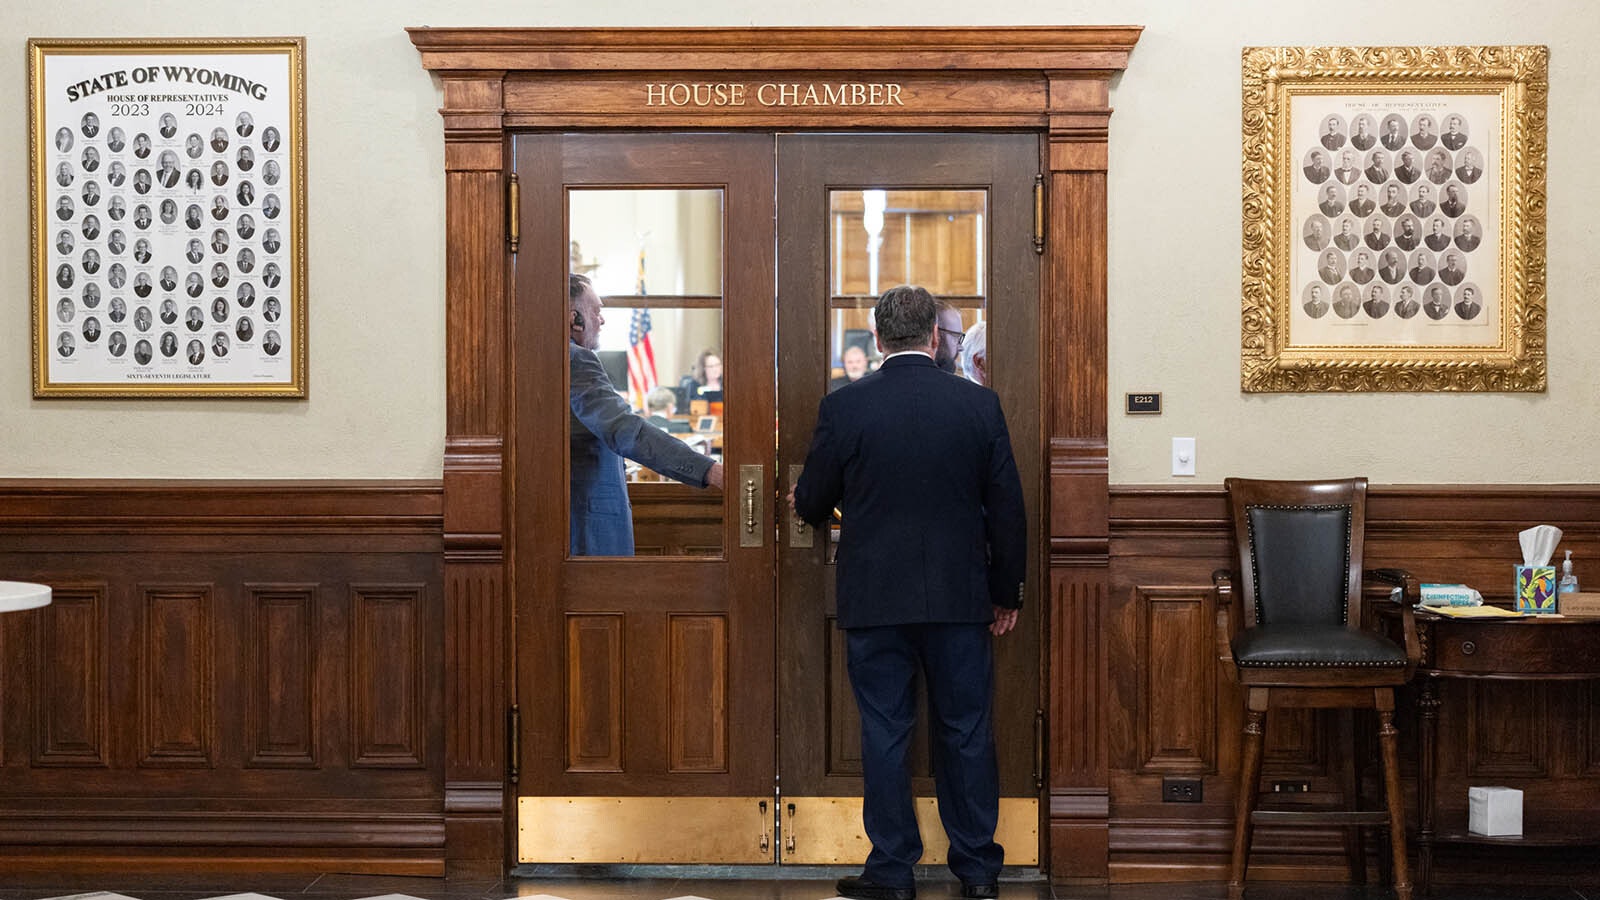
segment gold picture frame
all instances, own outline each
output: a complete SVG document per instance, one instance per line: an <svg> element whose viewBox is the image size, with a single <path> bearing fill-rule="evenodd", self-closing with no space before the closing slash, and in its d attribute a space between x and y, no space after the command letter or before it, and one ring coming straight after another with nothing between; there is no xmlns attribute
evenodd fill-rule
<svg viewBox="0 0 1600 900"><path fill-rule="evenodd" d="M1241 383L1244 392L1427 391L1543 391L1546 387L1546 129L1548 48L1543 46L1455 47L1251 47L1242 51L1243 235Z"/></svg>
<svg viewBox="0 0 1600 900"><path fill-rule="evenodd" d="M305 397L307 393L307 271L304 41L303 37L220 39L32 39L28 40L32 297L32 370L34 397Z"/></svg>

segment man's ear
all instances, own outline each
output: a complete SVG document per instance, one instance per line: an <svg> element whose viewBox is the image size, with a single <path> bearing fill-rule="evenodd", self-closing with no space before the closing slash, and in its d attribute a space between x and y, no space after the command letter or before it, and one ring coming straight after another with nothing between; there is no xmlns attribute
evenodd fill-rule
<svg viewBox="0 0 1600 900"><path fill-rule="evenodd" d="M874 333L874 339L875 345L880 355L880 356L887 355L887 352L879 334Z"/></svg>

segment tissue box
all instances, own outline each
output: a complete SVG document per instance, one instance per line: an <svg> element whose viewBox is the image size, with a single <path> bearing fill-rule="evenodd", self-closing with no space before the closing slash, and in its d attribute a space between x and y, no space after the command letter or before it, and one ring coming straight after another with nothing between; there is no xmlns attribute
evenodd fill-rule
<svg viewBox="0 0 1600 900"><path fill-rule="evenodd" d="M1515 594L1517 611L1527 614L1553 614L1557 612L1556 596L1557 584L1555 566L1537 566L1515 565Z"/></svg>
<svg viewBox="0 0 1600 900"><path fill-rule="evenodd" d="M1473 833L1488 836L1522 836L1523 791L1505 787L1469 787L1469 817L1468 830Z"/></svg>

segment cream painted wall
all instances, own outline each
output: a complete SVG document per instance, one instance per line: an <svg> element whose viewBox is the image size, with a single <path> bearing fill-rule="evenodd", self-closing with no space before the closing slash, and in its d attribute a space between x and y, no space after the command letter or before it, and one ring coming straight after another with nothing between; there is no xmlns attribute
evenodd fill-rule
<svg viewBox="0 0 1600 900"><path fill-rule="evenodd" d="M1600 358L1589 341L1600 329L1600 305L1587 296L1600 281L1589 202L1600 194L1600 169L1590 165L1593 111L1600 107L1600 61L1591 51L1600 33L1588 3L1460 1L1446 6L1351 0L1330 17L1326 8L1259 0L1222 4L1113 0L1082 2L883 0L866 8L850 0L822 0L801 6L712 0L675 4L410 0L377 5L337 0L281 0L273 4L96 3L6 4L0 15L0 56L13 60L12 77L0 85L0 119L13 123L13 139L0 143L0 247L0 335L0 477L304 477L431 478L440 475L444 431L443 186L439 90L402 31L408 25L626 26L631 25L880 25L1142 24L1147 28L1127 72L1114 82L1110 187L1110 434L1113 483L1214 483L1231 474L1289 477L1362 472L1378 483L1593 481L1600 460ZM1239 49L1245 44L1542 43L1551 45L1549 255L1550 390L1542 395L1243 395L1238 391L1239 279ZM311 397L305 401L34 401L29 382L25 37L303 35L308 39ZM1170 437L1198 438L1198 478L1167 477ZM1159 418L1122 416L1121 397L1126 391L1162 391L1167 412Z"/></svg>

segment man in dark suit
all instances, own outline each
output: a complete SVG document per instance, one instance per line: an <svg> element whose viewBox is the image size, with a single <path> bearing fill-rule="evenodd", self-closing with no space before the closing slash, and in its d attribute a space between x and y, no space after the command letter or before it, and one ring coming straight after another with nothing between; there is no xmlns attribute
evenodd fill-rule
<svg viewBox="0 0 1600 900"><path fill-rule="evenodd" d="M1440 210L1452 218L1457 218L1466 211L1466 202L1460 197L1460 188L1454 184L1445 185L1446 199L1440 204Z"/></svg>
<svg viewBox="0 0 1600 900"><path fill-rule="evenodd" d="M1414 257L1412 266L1408 275L1415 284L1423 285L1433 281L1436 273L1431 260L1425 251L1418 251Z"/></svg>
<svg viewBox="0 0 1600 900"><path fill-rule="evenodd" d="M1465 269L1460 266L1458 255L1454 252L1450 252L1445 255L1444 267L1439 270L1438 275L1441 281L1448 285L1453 286L1460 284L1465 278Z"/></svg>
<svg viewBox="0 0 1600 900"><path fill-rule="evenodd" d="M1308 294L1303 305L1304 311L1312 318L1320 318L1328 311L1329 305L1323 297L1323 290L1320 284L1313 283L1309 288Z"/></svg>
<svg viewBox="0 0 1600 900"><path fill-rule="evenodd" d="M1360 308L1359 300L1354 286L1349 284L1344 284L1339 286L1336 298L1333 304L1333 310L1338 317L1346 319L1352 318Z"/></svg>
<svg viewBox="0 0 1600 900"><path fill-rule="evenodd" d="M1456 175L1462 182L1470 184L1476 182L1481 176L1483 172L1476 151L1470 148L1463 153L1463 162L1456 170Z"/></svg>
<svg viewBox="0 0 1600 900"><path fill-rule="evenodd" d="M1450 245L1451 239L1450 233L1445 230L1444 219L1436 218L1432 220L1430 233L1424 240L1429 249L1438 252L1443 250Z"/></svg>
<svg viewBox="0 0 1600 900"><path fill-rule="evenodd" d="M1326 160L1321 151L1313 151L1310 155L1310 162L1302 169L1308 180L1315 184L1319 184L1327 180L1331 174Z"/></svg>
<svg viewBox="0 0 1600 900"><path fill-rule="evenodd" d="M570 472L569 539L571 555L634 556L633 523L625 479L623 456L668 477L694 486L722 488L722 464L697 452L636 414L617 393L596 353L603 319L601 301L586 277L569 275L569 363L571 420L569 426Z"/></svg>
<svg viewBox="0 0 1600 900"><path fill-rule="evenodd" d="M1381 150L1374 150L1369 156L1368 165L1365 171L1366 178L1374 184L1382 184L1390 178L1389 167L1389 160L1387 154Z"/></svg>
<svg viewBox="0 0 1600 900"><path fill-rule="evenodd" d="M1461 117L1457 115L1450 115L1447 120L1447 132L1441 136L1441 141L1449 150L1454 151L1460 150L1467 140L1467 136L1461 131L1462 123Z"/></svg>
<svg viewBox="0 0 1600 900"><path fill-rule="evenodd" d="M1334 177L1339 181L1347 185L1352 184L1361 176L1361 170L1356 164L1355 157L1351 151L1345 149L1340 156L1340 166L1333 171Z"/></svg>
<svg viewBox="0 0 1600 900"><path fill-rule="evenodd" d="M1414 316L1420 309L1420 305L1414 298L1414 292L1412 286L1406 285L1399 288L1399 297L1393 309L1401 319L1408 319Z"/></svg>
<svg viewBox="0 0 1600 900"><path fill-rule="evenodd" d="M1398 115L1386 118L1384 123L1385 131L1380 140L1390 151L1398 151L1406 144L1406 138L1403 128L1403 122Z"/></svg>
<svg viewBox="0 0 1600 900"><path fill-rule="evenodd" d="M1431 187L1425 183L1417 186L1414 200L1410 204L1410 210L1420 218L1425 218L1431 215L1436 208L1436 204L1432 197Z"/></svg>
<svg viewBox="0 0 1600 900"><path fill-rule="evenodd" d="M1349 276L1352 281L1364 285L1372 280L1375 273L1370 263L1368 253L1364 250L1356 253L1354 263L1349 271Z"/></svg>
<svg viewBox="0 0 1600 900"><path fill-rule="evenodd" d="M1406 206L1405 201L1398 185L1390 184L1385 187L1383 203L1379 207L1388 217L1399 217L1405 210Z"/></svg>
<svg viewBox="0 0 1600 900"><path fill-rule="evenodd" d="M1449 299L1442 285L1435 284L1428 291L1428 299L1423 309L1430 319L1437 320L1444 318L1450 311Z"/></svg>
<svg viewBox="0 0 1600 900"><path fill-rule="evenodd" d="M1374 284L1369 290L1369 299L1363 303L1363 309L1369 317L1376 319L1381 318L1389 311L1390 305L1383 286Z"/></svg>
<svg viewBox="0 0 1600 900"><path fill-rule="evenodd" d="M1425 151L1430 149L1437 143L1437 135L1433 132L1434 126L1433 119L1427 115L1417 117L1416 124L1417 131L1411 136L1411 143L1419 149Z"/></svg>
<svg viewBox="0 0 1600 900"><path fill-rule="evenodd" d="M1344 144L1347 138L1340 132L1340 120L1334 116L1330 116L1325 123L1325 133L1321 136L1320 141L1324 147L1331 151L1340 149Z"/></svg>
<svg viewBox="0 0 1600 900"><path fill-rule="evenodd" d="M1476 222L1471 216L1459 221L1456 231L1455 243L1458 248L1469 252L1476 249L1481 241L1481 235L1478 234Z"/></svg>
<svg viewBox="0 0 1600 900"><path fill-rule="evenodd" d="M843 518L837 560L837 623L844 630L847 668L861 718L864 786L863 823L873 846L861 876L842 878L836 888L844 897L907 900L915 897L913 866L922 854L906 760L915 721L916 680L921 673L931 709L939 813L950 841L949 863L967 898L995 898L1004 849L994 841L999 789L991 720L993 682L991 638L1013 628L1021 605L1026 564L1026 524L1020 483L998 397L987 389L935 367L937 301L923 288L902 286L885 291L874 310L878 346L887 356L877 372L824 397L802 475L790 498L797 516L820 528L837 506Z"/></svg>
<svg viewBox="0 0 1600 900"><path fill-rule="evenodd" d="M1394 177L1406 184L1411 184L1417 181L1421 176L1421 171L1415 164L1415 156L1409 149L1401 153L1400 162L1394 169Z"/></svg>
<svg viewBox="0 0 1600 900"><path fill-rule="evenodd" d="M1364 114L1357 117L1354 122L1354 132L1351 136L1350 141L1358 150L1365 151L1371 149L1376 142L1376 137L1369 130L1370 117Z"/></svg>
<svg viewBox="0 0 1600 900"><path fill-rule="evenodd" d="M1323 214L1335 218L1344 212L1345 205L1340 196L1338 187L1334 185L1328 185L1320 202L1319 207Z"/></svg>
<svg viewBox="0 0 1600 900"><path fill-rule="evenodd" d="M1321 265L1318 270L1319 277L1327 284L1336 284L1343 276L1343 267L1342 258L1335 250L1329 250L1324 256Z"/></svg>
<svg viewBox="0 0 1600 900"><path fill-rule="evenodd" d="M1369 188L1366 184L1357 185L1355 198L1350 201L1349 208L1353 215L1364 218L1371 214L1375 208L1375 204L1369 195Z"/></svg>
<svg viewBox="0 0 1600 900"><path fill-rule="evenodd" d="M1378 275L1385 283L1392 284L1399 282L1404 275L1403 259L1397 252L1390 250L1384 254L1381 266L1378 271Z"/></svg>
<svg viewBox="0 0 1600 900"><path fill-rule="evenodd" d="M1400 227L1394 237L1395 244L1405 251L1409 252L1416 249L1421 242L1422 238L1415 230L1417 223L1416 219L1409 216L1401 219L1399 223Z"/></svg>
<svg viewBox="0 0 1600 900"><path fill-rule="evenodd" d="M1360 237L1354 232L1354 220L1347 217L1340 222L1340 233L1334 237L1334 243L1338 248L1347 252L1353 250L1360 242Z"/></svg>
<svg viewBox="0 0 1600 900"><path fill-rule="evenodd" d="M1476 297L1476 292L1472 286L1468 285L1461 289L1461 299L1455 306L1455 310L1459 317L1465 320L1474 319L1481 311L1481 306Z"/></svg>
<svg viewBox="0 0 1600 900"><path fill-rule="evenodd" d="M1390 237L1384 229L1384 224L1381 219L1373 218L1369 230L1364 239L1367 246L1374 251L1382 251L1390 241Z"/></svg>

